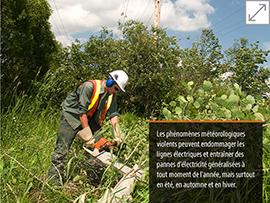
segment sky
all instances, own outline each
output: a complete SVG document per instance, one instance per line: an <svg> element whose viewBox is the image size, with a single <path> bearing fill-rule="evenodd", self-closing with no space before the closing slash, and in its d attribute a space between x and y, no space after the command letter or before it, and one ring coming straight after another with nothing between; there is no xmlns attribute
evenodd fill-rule
<svg viewBox="0 0 270 203"><path fill-rule="evenodd" d="M173 35L180 40L179 45L183 48L190 48L193 42L196 42L198 36L200 36L202 29L212 29L215 36L219 39L219 43L222 47L222 52L233 46L236 40L244 37L248 39L249 43L254 43L259 40L259 48L265 50L270 50L270 31L269 14L270 0L248 0L248 6L244 0L161 0L160 27L165 28L169 36ZM52 28L57 40L63 44L63 46L69 46L76 38L82 42L87 41L91 35L99 35L101 30L104 26L113 31L116 37L121 37L121 33L118 29L118 22L125 22L131 19L141 21L150 28L153 24L154 18L155 0L82 0L48 0L53 12L51 16L50 21ZM270 67L270 53L267 58L268 62L263 64L264 67ZM251 20L247 22L252 24L246 24L246 14ZM253 24L262 22L262 25ZM265 7L261 6L266 3Z"/></svg>

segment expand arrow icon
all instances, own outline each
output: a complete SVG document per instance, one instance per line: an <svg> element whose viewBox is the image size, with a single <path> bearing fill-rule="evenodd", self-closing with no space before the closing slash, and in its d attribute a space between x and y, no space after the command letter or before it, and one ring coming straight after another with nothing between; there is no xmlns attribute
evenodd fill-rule
<svg viewBox="0 0 270 203"><path fill-rule="evenodd" d="M251 17L250 13L249 16L249 21L256 21L254 18L263 8L265 12L266 10L266 4L258 4L261 5L261 8Z"/></svg>

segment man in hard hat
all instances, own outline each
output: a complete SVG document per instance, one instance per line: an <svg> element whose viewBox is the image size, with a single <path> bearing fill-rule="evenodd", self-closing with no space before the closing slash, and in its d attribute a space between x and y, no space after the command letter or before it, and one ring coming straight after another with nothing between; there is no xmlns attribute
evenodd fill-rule
<svg viewBox="0 0 270 203"><path fill-rule="evenodd" d="M65 158L72 143L76 136L83 141L87 147L94 147L95 142L101 137L94 138L94 134L101 128L108 111L113 128L115 137L113 142L117 142L118 147L122 141L122 136L119 135L118 120L119 115L117 110L116 95L119 90L125 91L125 87L128 81L128 76L123 70L117 70L109 73L110 76L108 80L90 80L80 85L76 90L69 94L61 105L62 109L60 117L60 123L58 129L56 147L53 153L50 167L48 172L49 180L53 181L55 185L63 185L62 175L64 168L64 164Z"/></svg>

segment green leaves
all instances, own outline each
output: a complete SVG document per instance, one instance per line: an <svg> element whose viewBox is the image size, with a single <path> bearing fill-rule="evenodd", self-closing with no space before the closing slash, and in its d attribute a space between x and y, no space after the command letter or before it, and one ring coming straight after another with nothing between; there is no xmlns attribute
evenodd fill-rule
<svg viewBox="0 0 270 203"><path fill-rule="evenodd" d="M170 104L171 106L175 107L176 106L176 102L175 101L171 101Z"/></svg>
<svg viewBox="0 0 270 203"><path fill-rule="evenodd" d="M194 105L196 109L200 108L201 105L200 104L197 100L196 102L195 100Z"/></svg>
<svg viewBox="0 0 270 203"><path fill-rule="evenodd" d="M259 42L258 41L252 44L248 44L248 39L244 38L239 38L234 45L225 52L227 64L228 64L224 70L224 72L230 72L234 73L229 80L223 81L228 84L233 83L237 83L242 89L245 93L255 96L260 95L264 93L269 92L270 89L266 82L266 81L270 76L270 69L262 66L262 65L266 60L267 55L269 54L270 50L264 51L258 47Z"/></svg>
<svg viewBox="0 0 270 203"><path fill-rule="evenodd" d="M177 107L175 108L175 112L178 116L179 117L182 113L183 112L182 109L183 108Z"/></svg>
<svg viewBox="0 0 270 203"><path fill-rule="evenodd" d="M223 64L221 62L223 55L221 51L221 47L219 44L218 40L214 35L213 30L202 30L201 36L197 40L197 41L192 44L192 48L187 48L181 51L181 66L180 66L182 78L186 81L193 81L194 84L201 84L205 80L213 81L217 77L219 73L222 69Z"/></svg>
<svg viewBox="0 0 270 203"><path fill-rule="evenodd" d="M178 95L178 101L181 103L187 103L187 101L184 97L180 95L179 97Z"/></svg>
<svg viewBox="0 0 270 203"><path fill-rule="evenodd" d="M204 81L203 84L194 91L190 91L191 86L195 83L190 82L185 86L187 94L186 96L182 95L178 96L176 101L171 101L168 106L163 109L163 114L165 118L170 120L178 118L180 120L263 120L267 117L264 115L270 115L269 108L265 105L262 97L258 97L258 105L256 105L256 101L254 97L250 95L246 96L246 94L241 91L241 87L237 84L234 84L234 89L228 89L226 85L225 87L220 86L215 89L213 84L209 81Z"/></svg>
<svg viewBox="0 0 270 203"><path fill-rule="evenodd" d="M194 100L192 96L188 95L187 98L188 102L193 103Z"/></svg>
<svg viewBox="0 0 270 203"><path fill-rule="evenodd" d="M164 108L163 109L163 115L165 116L166 120L171 120L171 113L166 107Z"/></svg>
<svg viewBox="0 0 270 203"><path fill-rule="evenodd" d="M203 83L203 89L206 90L210 90L213 86L211 82L210 81L206 81L206 79Z"/></svg>
<svg viewBox="0 0 270 203"><path fill-rule="evenodd" d="M239 99L239 96L234 94L231 94L228 99L229 102L234 103L238 103Z"/></svg>
<svg viewBox="0 0 270 203"><path fill-rule="evenodd" d="M220 97L223 101L227 99L227 95L223 95Z"/></svg>
<svg viewBox="0 0 270 203"><path fill-rule="evenodd" d="M42 78L49 69L52 64L55 64L55 55L57 55L57 43L53 35L49 21L49 19L51 12L48 2L44 0L2 0L1 17L3 20L1 26L1 49L2 57L1 64L2 68L1 79L3 90L8 92L8 91L13 89L19 83L20 85L18 89L21 91L27 91L33 80Z"/></svg>
<svg viewBox="0 0 270 203"><path fill-rule="evenodd" d="M245 98L244 102L247 104L251 104L252 106L255 102L255 99L250 95L249 95Z"/></svg>

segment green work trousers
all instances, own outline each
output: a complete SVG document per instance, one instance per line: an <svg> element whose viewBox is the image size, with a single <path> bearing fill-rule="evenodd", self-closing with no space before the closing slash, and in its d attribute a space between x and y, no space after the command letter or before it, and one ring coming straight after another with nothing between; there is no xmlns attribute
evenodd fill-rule
<svg viewBox="0 0 270 203"><path fill-rule="evenodd" d="M48 177L55 185L59 185L59 186L64 184L64 182L63 178L65 178L64 170L65 164L65 158L78 131L82 129L81 126L74 130L68 123L61 112L60 119L60 123L58 128L56 146L52 155L51 160L51 164L48 173ZM100 129L100 126L92 122L92 119L90 123L90 127L93 133ZM100 135L99 138L100 140Z"/></svg>

